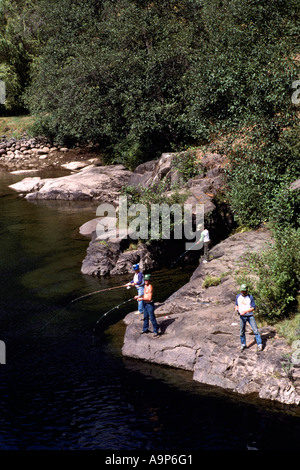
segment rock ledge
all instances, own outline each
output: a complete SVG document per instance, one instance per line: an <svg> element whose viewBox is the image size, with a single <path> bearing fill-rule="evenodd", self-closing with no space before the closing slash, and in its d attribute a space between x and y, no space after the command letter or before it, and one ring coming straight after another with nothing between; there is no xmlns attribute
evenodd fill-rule
<svg viewBox="0 0 300 470"><path fill-rule="evenodd" d="M285 340L278 337L274 328L268 326L260 328L264 349L260 354L256 352L255 338L250 329L247 330L247 349L241 353L239 335L239 319L233 308L237 286L233 277L234 271L242 261L242 257L246 250L259 250L270 240L270 234L266 229L234 235L222 242L211 250L212 261L206 264L200 263L189 282L156 308L156 315L162 334L157 340L150 335L140 335L141 323L133 313L129 313L124 320L127 325L122 352L125 356L192 371L194 380L206 384L223 388L241 394L257 394L260 398L272 400L291 405L298 405L300 401L300 367L287 361L292 350ZM219 276L221 272L228 273L217 286L205 288L201 285L206 276Z"/></svg>

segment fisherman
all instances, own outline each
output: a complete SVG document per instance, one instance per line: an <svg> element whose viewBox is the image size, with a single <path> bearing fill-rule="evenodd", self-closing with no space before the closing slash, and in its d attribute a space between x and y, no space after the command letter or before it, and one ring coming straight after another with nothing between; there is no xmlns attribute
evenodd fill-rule
<svg viewBox="0 0 300 470"><path fill-rule="evenodd" d="M204 228L201 232L201 236L198 243L202 242L203 240L204 248L204 258L203 263L207 263L208 261L208 254L210 243L210 237L208 229L205 226ZM198 230L201 230L202 226L199 224L197 227Z"/></svg>
<svg viewBox="0 0 300 470"><path fill-rule="evenodd" d="M255 302L253 296L248 294L248 288L246 284L242 284L240 287L240 293L236 297L235 308L236 312L240 314L240 329L241 351L243 351L246 347L246 338L245 333L246 323L249 322L255 336L257 344L257 352L262 351L262 340L258 330L256 322L253 313L256 307Z"/></svg>
<svg viewBox="0 0 300 470"><path fill-rule="evenodd" d="M151 278L150 274L145 274L145 282L144 293L142 297L136 296L137 299L144 302L144 317L143 330L141 334L149 333L149 318L153 326L153 337L155 338L159 337L158 326L154 312L153 291L153 286L151 282Z"/></svg>
<svg viewBox="0 0 300 470"><path fill-rule="evenodd" d="M133 280L126 284L125 285L126 287L131 286L129 287L135 286L137 290L138 294L139 297L143 295L144 291L144 277L142 273L139 268L139 264L134 264L132 267L135 272ZM142 300L141 300L139 301L138 302L138 310L134 313L137 314L143 314L144 308L144 304Z"/></svg>

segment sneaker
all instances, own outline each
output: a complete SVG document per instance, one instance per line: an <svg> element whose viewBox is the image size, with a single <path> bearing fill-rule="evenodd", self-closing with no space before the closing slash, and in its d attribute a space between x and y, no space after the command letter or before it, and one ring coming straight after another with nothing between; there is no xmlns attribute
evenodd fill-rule
<svg viewBox="0 0 300 470"><path fill-rule="evenodd" d="M134 314L139 315L141 313L139 311L135 311Z"/></svg>
<svg viewBox="0 0 300 470"><path fill-rule="evenodd" d="M242 345L240 349L241 352L245 350L246 349L246 345Z"/></svg>
<svg viewBox="0 0 300 470"><path fill-rule="evenodd" d="M262 344L259 344L257 347L257 352L259 352L263 350Z"/></svg>
<svg viewBox="0 0 300 470"><path fill-rule="evenodd" d="M155 333L151 336L155 338L159 337L159 333Z"/></svg>
<svg viewBox="0 0 300 470"><path fill-rule="evenodd" d="M208 261L207 260L203 260L203 263L208 263Z"/></svg>
<svg viewBox="0 0 300 470"><path fill-rule="evenodd" d="M143 331L142 330L141 335L144 334L150 333L149 332L149 330L145 330L147 331Z"/></svg>

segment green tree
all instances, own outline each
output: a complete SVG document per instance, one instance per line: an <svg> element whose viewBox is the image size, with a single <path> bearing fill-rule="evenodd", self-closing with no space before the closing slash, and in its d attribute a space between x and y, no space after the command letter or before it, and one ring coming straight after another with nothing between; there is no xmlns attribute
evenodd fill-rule
<svg viewBox="0 0 300 470"><path fill-rule="evenodd" d="M6 100L5 105L2 110L4 112L17 112L24 111L25 107L23 96L24 91L30 82L30 75L31 65L38 50L38 21L33 22L34 17L36 20L37 11L36 9L37 1L31 0L0 0L0 79L4 81L6 86Z"/></svg>
<svg viewBox="0 0 300 470"><path fill-rule="evenodd" d="M291 112L290 100L292 80L299 72L293 59L298 48L299 26L299 1L286 2L279 0L233 0L229 1L211 0L203 2L203 17L206 35L204 48L195 59L195 65L199 74L192 73L197 82L190 109L190 117L194 124L194 135L205 135L207 127L211 130L224 130L228 132L265 118L272 118L277 112Z"/></svg>
<svg viewBox="0 0 300 470"><path fill-rule="evenodd" d="M188 139L189 133L184 115L189 87L184 76L201 41L201 14L200 2L194 1L177 2L173 0L142 2L124 0L96 2L91 0L84 3L64 0L52 2L52 8L42 1L42 10L45 23L43 33L47 40L39 59L33 84L28 95L28 101L32 111L41 115L47 114L46 123L52 133L62 139L73 139L97 140L114 154L115 158L124 161L143 155L148 158L150 153L163 150Z"/></svg>
<svg viewBox="0 0 300 470"><path fill-rule="evenodd" d="M142 160L152 158L164 151L209 141L219 132L231 132L255 125L267 127L271 139L278 126L278 116L284 117L286 123L281 127L294 126L296 111L291 103L291 86L298 73L297 63L293 60L297 52L299 2L292 0L285 2L281 0L148 0L89 0L85 2L66 0L38 0L38 12L39 30L43 46L34 66L33 81L26 98L31 111L40 116L40 130L62 141L97 141L107 150L113 161L121 161L133 167ZM255 165L261 169L267 148L249 173L256 173ZM261 183L263 191L272 184L273 172L269 182ZM237 172L231 182L241 185ZM277 151L273 145L273 155L267 155L268 163Z"/></svg>
<svg viewBox="0 0 300 470"><path fill-rule="evenodd" d="M272 221L282 224L289 220L292 225L297 227L299 200L299 196L288 191L289 185L300 176L300 162L298 154L299 127L295 125L288 127L289 123L286 119L278 118L276 123L275 117L272 121L263 122L251 130L249 142L232 153L228 177L229 194L231 206L238 222L251 227L257 227L261 222ZM283 218L284 214L288 216L285 222ZM286 205L289 199L289 212Z"/></svg>

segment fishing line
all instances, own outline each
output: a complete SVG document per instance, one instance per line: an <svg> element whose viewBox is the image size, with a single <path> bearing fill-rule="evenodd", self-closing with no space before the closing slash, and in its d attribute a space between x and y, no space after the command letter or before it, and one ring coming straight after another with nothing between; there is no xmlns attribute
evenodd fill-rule
<svg viewBox="0 0 300 470"><path fill-rule="evenodd" d="M52 321L61 313L65 310L67 309L67 307L74 301L69 302L65 307L64 307L54 315L53 316L41 329L42 330Z"/></svg>
<svg viewBox="0 0 300 470"><path fill-rule="evenodd" d="M197 241L187 250L178 257L171 265L172 268L180 258L181 258L189 251L197 244L199 243L199 240Z"/></svg>
<svg viewBox="0 0 300 470"><path fill-rule="evenodd" d="M135 297L132 298L127 300L119 304L103 314L98 320L97 319L96 325L99 324L102 319L108 314L112 311L119 308L121 306L135 299ZM96 330L96 326L95 325L94 331Z"/></svg>
<svg viewBox="0 0 300 470"><path fill-rule="evenodd" d="M42 329L44 328L60 314L70 306L74 302L91 295L106 291L119 288L124 287L130 288L130 286L126 286L122 285L120 286L113 287L105 289L104 289L97 291L92 292L76 298L71 301L64 307L58 312L44 325ZM118 307L123 304L120 304L116 307L113 308L118 308ZM133 299L128 299L131 300Z"/></svg>

